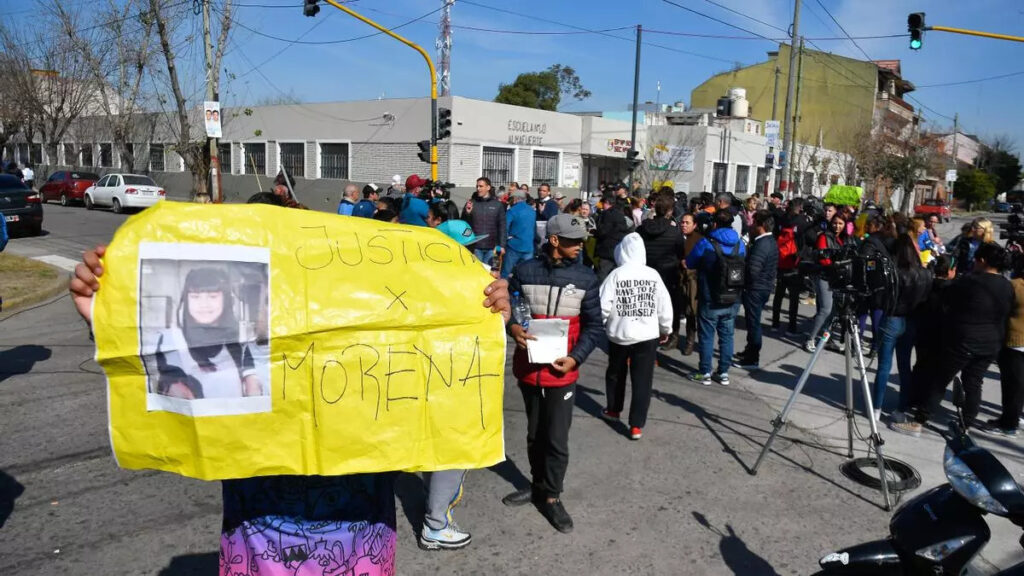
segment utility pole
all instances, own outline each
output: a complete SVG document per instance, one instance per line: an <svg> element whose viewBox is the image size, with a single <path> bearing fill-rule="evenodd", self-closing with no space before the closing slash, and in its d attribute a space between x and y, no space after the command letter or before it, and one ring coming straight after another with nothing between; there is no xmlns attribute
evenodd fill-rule
<svg viewBox="0 0 1024 576"><path fill-rule="evenodd" d="M786 196L790 186L790 160L788 156L792 137L792 107L796 88L794 74L797 62L796 46L799 33L799 21L801 0L794 0L794 14L790 39L790 59L787 79L787 92L783 133L783 144L781 156L787 156L782 161L782 171L780 191Z"/></svg>
<svg viewBox="0 0 1024 576"><path fill-rule="evenodd" d="M798 53L798 59L796 81L796 90L793 107L794 111L791 121L792 129L793 133L789 143L789 147L787 151L787 165L786 170L788 170L790 181L790 190L794 188L794 182L799 182L800 175L798 173L795 177L791 167L791 160L795 158L797 141L796 136L798 128L800 113L800 90L801 86L804 40L801 35ZM800 187L796 186L797 190Z"/></svg>
<svg viewBox="0 0 1024 576"><path fill-rule="evenodd" d="M632 114L631 139L630 149L627 155L627 159L629 171L628 180L629 193L632 194L633 190L633 176L636 166L634 162L636 155L637 110L640 73L642 25L637 25L636 30L636 49Z"/></svg>
<svg viewBox="0 0 1024 576"><path fill-rule="evenodd" d="M779 66L776 63L774 73L774 82L772 106L771 118L773 121L777 120L777 105L779 85L779 79L781 71ZM767 200L769 193L771 180L766 177L763 192L765 200ZM775 147L771 146L768 153L770 157L774 158Z"/></svg>
<svg viewBox="0 0 1024 576"><path fill-rule="evenodd" d="M440 68L439 72L438 85L439 95L443 97L450 96L450 63L452 43L451 16L451 7L455 0L442 0L443 4L439 26L439 36L436 43Z"/></svg>
<svg viewBox="0 0 1024 576"><path fill-rule="evenodd" d="M218 101L218 95L214 93L214 75L219 72L212 69L213 53L213 48L211 36L210 9L210 0L203 0L203 28L205 55L206 79L206 101ZM219 154L218 144L219 140L215 138L208 138L210 162L210 168L209 197L212 202L218 203L222 202Z"/></svg>

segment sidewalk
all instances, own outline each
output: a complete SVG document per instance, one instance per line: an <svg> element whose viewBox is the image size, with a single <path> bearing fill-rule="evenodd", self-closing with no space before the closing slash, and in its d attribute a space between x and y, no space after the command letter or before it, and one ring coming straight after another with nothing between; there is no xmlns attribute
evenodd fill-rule
<svg viewBox="0 0 1024 576"><path fill-rule="evenodd" d="M799 428L845 457L847 446L847 425L845 415L845 356L824 350L788 418L789 426ZM766 329L759 370L750 372L734 367L729 371L733 385L749 391L768 405L776 415L784 406L811 356L800 348L806 339L802 336L795 339L783 337L781 331ZM878 425L884 442L883 455L911 464L921 475L921 487L901 496L904 502L921 492L946 482L942 462L945 444L939 433L953 414L949 391L942 412L917 439L894 432L883 422ZM1004 568L1022 560L1020 543L1021 529L1003 518L987 515L986 519L992 532L992 538L974 565L979 568ZM1024 453L1021 440L994 438L975 433L978 444L993 452L1020 481L1024 468ZM994 363L985 376L981 419L996 417L1000 411L1000 392L998 368ZM855 359L852 368L857 427L866 436L870 431L865 411ZM888 411L894 408L898 391L898 377L894 361L885 404ZM736 351L744 349L746 334L741 312L736 324ZM679 362L689 370L695 370L698 356L683 357L676 351L666 357ZM811 307L801 305L801 328L809 331L809 318L814 312ZM759 474L771 474L769 462L781 458L774 452L781 444L777 441ZM855 458L866 456L867 444L854 437ZM873 389L875 376L875 360L866 360L869 387ZM767 327L771 311L767 309L764 318ZM876 538L884 538L888 533L881 529ZM870 498L880 504L881 493ZM844 478L843 482L851 486L856 484ZM848 509L836 513L856 513ZM837 543L838 548L850 543Z"/></svg>

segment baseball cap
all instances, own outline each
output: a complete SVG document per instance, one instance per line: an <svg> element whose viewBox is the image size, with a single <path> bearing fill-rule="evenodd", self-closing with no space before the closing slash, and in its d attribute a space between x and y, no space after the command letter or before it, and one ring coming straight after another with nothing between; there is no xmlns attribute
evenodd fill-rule
<svg viewBox="0 0 1024 576"><path fill-rule="evenodd" d="M586 226L584 222L581 218L568 214L562 213L553 217L548 220L545 234L548 236L557 236L563 238L581 240L586 239L588 235Z"/></svg>
<svg viewBox="0 0 1024 576"><path fill-rule="evenodd" d="M553 194L553 198L557 200L560 200L565 198L564 194L560 192L556 192Z"/></svg>
<svg viewBox="0 0 1024 576"><path fill-rule="evenodd" d="M454 219L445 221L438 226L437 230L458 242L464 246L468 246L488 236L489 235L475 235L469 224L463 220Z"/></svg>
<svg viewBox="0 0 1024 576"><path fill-rule="evenodd" d="M418 187L424 186L428 181L424 179L415 174L414 174L409 176L406 180L405 187L407 192L412 190Z"/></svg>
<svg viewBox="0 0 1024 576"><path fill-rule="evenodd" d="M370 195L379 191L379 189L376 185L372 183L368 183L363 187L362 192L363 197L366 198L370 196Z"/></svg>

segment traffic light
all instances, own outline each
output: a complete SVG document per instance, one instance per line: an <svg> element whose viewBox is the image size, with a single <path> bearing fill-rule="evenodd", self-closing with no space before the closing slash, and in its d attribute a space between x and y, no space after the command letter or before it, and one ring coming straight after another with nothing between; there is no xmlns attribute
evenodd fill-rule
<svg viewBox="0 0 1024 576"><path fill-rule="evenodd" d="M319 0L304 0L304 15L308 17L314 17L320 11L320 7L318 5Z"/></svg>
<svg viewBox="0 0 1024 576"><path fill-rule="evenodd" d="M923 34L926 28L925 23L925 13L921 12L908 14L908 30L910 34L910 48L913 50L918 50L922 47L923 41Z"/></svg>
<svg viewBox="0 0 1024 576"><path fill-rule="evenodd" d="M451 136L451 128L452 124L451 115L451 110L446 108L440 108L438 112L438 140L442 140Z"/></svg>
<svg viewBox="0 0 1024 576"><path fill-rule="evenodd" d="M417 145L419 149L418 157L420 160L429 164L431 163L431 157L430 153L431 143L429 140L418 141Z"/></svg>
<svg viewBox="0 0 1024 576"><path fill-rule="evenodd" d="M627 151L626 155L627 159L627 168L631 173L642 164L643 160L638 157L640 153L638 150L632 149Z"/></svg>

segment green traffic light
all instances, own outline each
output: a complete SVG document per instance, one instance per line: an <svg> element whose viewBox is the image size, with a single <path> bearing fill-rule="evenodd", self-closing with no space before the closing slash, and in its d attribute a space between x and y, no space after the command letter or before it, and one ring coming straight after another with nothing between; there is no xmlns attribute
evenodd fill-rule
<svg viewBox="0 0 1024 576"><path fill-rule="evenodd" d="M919 50L922 46L922 41L918 39L912 39L910 42L910 48L914 50Z"/></svg>

